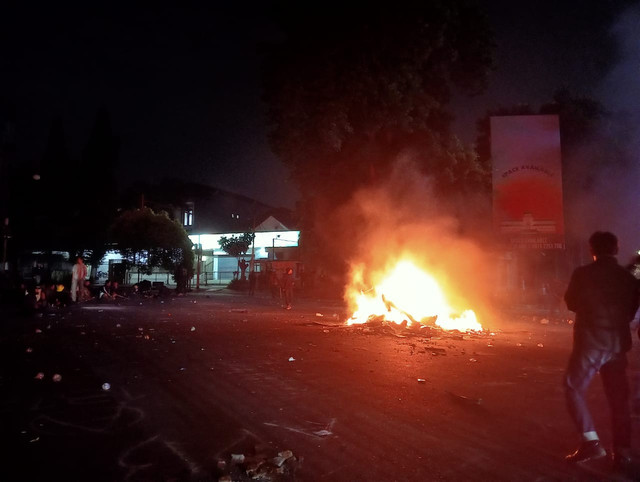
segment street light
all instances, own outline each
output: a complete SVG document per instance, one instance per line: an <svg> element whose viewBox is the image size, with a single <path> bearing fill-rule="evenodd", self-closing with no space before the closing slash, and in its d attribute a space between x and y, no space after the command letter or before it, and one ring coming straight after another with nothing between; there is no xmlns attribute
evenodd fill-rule
<svg viewBox="0 0 640 482"><path fill-rule="evenodd" d="M272 238L272 261L275 261L275 240L280 238L280 235L278 235L274 238Z"/></svg>

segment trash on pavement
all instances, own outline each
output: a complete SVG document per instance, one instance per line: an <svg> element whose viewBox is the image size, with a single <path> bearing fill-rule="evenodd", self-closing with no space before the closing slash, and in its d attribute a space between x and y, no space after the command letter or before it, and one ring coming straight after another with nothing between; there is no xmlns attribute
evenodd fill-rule
<svg viewBox="0 0 640 482"><path fill-rule="evenodd" d="M322 317L325 316L321 313L316 313L315 316L318 317Z"/></svg>
<svg viewBox="0 0 640 482"><path fill-rule="evenodd" d="M42 330L38 328L36 328L35 331L36 334L41 334L42 332Z"/></svg>
<svg viewBox="0 0 640 482"><path fill-rule="evenodd" d="M55 382L60 382L62 378L62 376L61 375L56 373L52 376L52 380Z"/></svg>
<svg viewBox="0 0 640 482"><path fill-rule="evenodd" d="M472 398L456 394L452 392L447 391L447 394L455 401L470 405L481 405L482 403L482 399L480 398Z"/></svg>
<svg viewBox="0 0 640 482"><path fill-rule="evenodd" d="M295 361L295 358L294 357L290 357L288 361L291 362Z"/></svg>
<svg viewBox="0 0 640 482"><path fill-rule="evenodd" d="M314 434L315 435L321 437L325 437L333 434L331 432L327 430L323 429L323 430L313 432Z"/></svg>
<svg viewBox="0 0 640 482"><path fill-rule="evenodd" d="M544 318L540 320L540 324L547 325L549 324L549 319Z"/></svg>
<svg viewBox="0 0 640 482"><path fill-rule="evenodd" d="M33 351L34 350L30 347L27 347L26 349L26 353L32 353Z"/></svg>
<svg viewBox="0 0 640 482"><path fill-rule="evenodd" d="M543 343L538 343L537 346L541 348L544 347Z"/></svg>
<svg viewBox="0 0 640 482"><path fill-rule="evenodd" d="M231 454L231 462L237 464L241 464L245 462L245 455L243 454Z"/></svg>
<svg viewBox="0 0 640 482"><path fill-rule="evenodd" d="M105 391L109 391L111 387L109 383L106 382L102 384L102 389Z"/></svg>
<svg viewBox="0 0 640 482"><path fill-rule="evenodd" d="M39 372L35 375L34 379L40 380L44 379L44 375L45 376L43 372Z"/></svg>
<svg viewBox="0 0 640 482"><path fill-rule="evenodd" d="M418 378L417 381L419 383L426 383L426 379L420 378Z"/></svg>
<svg viewBox="0 0 640 482"><path fill-rule="evenodd" d="M196 330L195 326L192 326L190 330L192 332L194 332Z"/></svg>

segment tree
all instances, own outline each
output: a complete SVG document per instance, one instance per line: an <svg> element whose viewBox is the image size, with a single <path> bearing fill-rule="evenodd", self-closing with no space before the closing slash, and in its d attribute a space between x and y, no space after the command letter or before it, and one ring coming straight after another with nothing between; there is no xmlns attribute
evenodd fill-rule
<svg viewBox="0 0 640 482"><path fill-rule="evenodd" d="M278 14L278 21L287 39L271 48L265 67L264 98L267 104L271 147L289 169L302 194L303 226L307 242L314 237L315 219L321 219L326 225L338 206L345 204L358 188L373 185L386 179L399 155L409 152L417 159L423 172L432 176L439 191L451 195L487 176L473 154L450 136L449 127L451 117L447 109L453 87L473 95L482 90L493 64L493 42L485 15L465 1L441 2L401 0L390 5L347 3L286 3Z"/></svg>
<svg viewBox="0 0 640 482"><path fill-rule="evenodd" d="M144 208L124 212L115 220L111 227L111 238L116 244L118 250L127 261L138 268L141 273L151 274L153 267L161 267L175 273L177 268L185 267L190 278L193 274L193 268L194 256L192 248L193 245L182 225L176 221L170 219L166 213L155 213L150 209Z"/></svg>
<svg viewBox="0 0 640 482"><path fill-rule="evenodd" d="M222 236L219 240L219 245L221 249L231 256L238 258L238 265L241 270L241 279L245 279L245 272L247 267L246 260L243 264L239 259L248 252L249 248L252 244L255 237L255 234L251 232L247 232L239 236L232 235L231 237Z"/></svg>

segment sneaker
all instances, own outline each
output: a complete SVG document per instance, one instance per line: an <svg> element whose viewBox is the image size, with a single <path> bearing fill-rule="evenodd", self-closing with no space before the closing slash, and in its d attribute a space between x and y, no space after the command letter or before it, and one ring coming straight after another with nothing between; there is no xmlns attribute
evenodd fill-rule
<svg viewBox="0 0 640 482"><path fill-rule="evenodd" d="M582 442L581 446L575 452L565 457L566 462L575 463L584 462L601 458L606 456L606 451L601 445L599 440Z"/></svg>

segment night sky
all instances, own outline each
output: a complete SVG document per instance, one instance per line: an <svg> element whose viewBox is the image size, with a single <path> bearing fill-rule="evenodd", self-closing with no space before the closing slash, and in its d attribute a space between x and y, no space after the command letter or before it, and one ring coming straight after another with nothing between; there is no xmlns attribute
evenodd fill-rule
<svg viewBox="0 0 640 482"><path fill-rule="evenodd" d="M202 7L179 7L103 6L21 2L12 8L3 3L0 13L0 101L14 105L17 112L18 161L35 166L42 157L52 119L62 118L71 156L79 159L99 107L106 106L111 116L112 126L121 141L119 174L122 180L144 178L151 181L174 176L228 189L274 205L293 207L297 191L287 180L286 170L268 150L263 107L260 102L260 80L261 44L279 39L279 32L269 17L267 3L211 2ZM475 121L489 108L527 102L535 106L550 100L554 90L564 86L579 94L589 94L607 100L603 85L620 58L614 28L638 1L564 2L546 1L532 2L493 1L485 3L497 36L497 70L486 93L472 100L457 98L453 104L456 134L466 142L475 140Z"/></svg>

